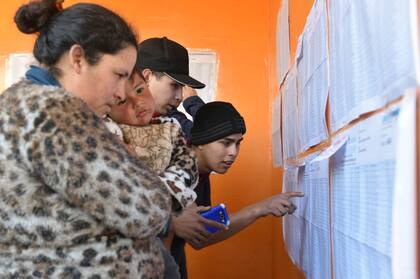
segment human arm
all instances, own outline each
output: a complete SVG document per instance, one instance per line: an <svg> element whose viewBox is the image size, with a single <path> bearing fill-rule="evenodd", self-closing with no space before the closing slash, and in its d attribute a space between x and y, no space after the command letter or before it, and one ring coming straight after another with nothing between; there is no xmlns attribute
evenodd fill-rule
<svg viewBox="0 0 420 279"><path fill-rule="evenodd" d="M28 113L34 120L34 124L28 132L30 139L23 148L30 169L34 176L39 177L48 188L59 195L64 201L90 215L105 227L116 230L128 237L139 238L145 238L157 235L162 229L169 218L170 208L170 197L166 188L157 176L139 160L129 154L122 144L107 130L102 119L95 115L81 100L70 95L62 90L54 89L44 92L37 110Z"/></svg>
<svg viewBox="0 0 420 279"><path fill-rule="evenodd" d="M177 122L172 120L169 124L171 129L170 131L171 135L172 150L169 164L160 176L162 179L168 186L169 191L182 208L185 208L193 204L197 196L194 190L199 181L199 175L196 157L192 149L188 146L185 138L183 135L181 128ZM168 121L168 118L163 118L162 121Z"/></svg>
<svg viewBox="0 0 420 279"><path fill-rule="evenodd" d="M196 195L194 189L198 182L198 172L196 158L195 154L188 145L179 125L176 120L168 117L158 117L153 119L153 124L145 126L139 126L121 125L125 139L136 153L136 156L144 162L156 172L164 183L174 199L174 209L184 208L194 202Z"/></svg>
<svg viewBox="0 0 420 279"><path fill-rule="evenodd" d="M187 113L191 115L194 120L196 113L205 103L197 94L195 89L188 87L184 87L183 90L183 106Z"/></svg>
<svg viewBox="0 0 420 279"><path fill-rule="evenodd" d="M203 100L196 93L195 89L185 86L183 88L183 105L186 112L191 115L194 120L195 115L199 108L205 104ZM168 113L168 116L175 118L179 122L186 137L189 141L191 138L191 131L193 123L185 114L175 109Z"/></svg>
<svg viewBox="0 0 420 279"><path fill-rule="evenodd" d="M196 241L186 241L195 249L201 249L205 247L222 241L229 238L250 225L260 218L265 216L272 215L276 217L280 217L286 214L291 214L295 211L296 207L291 201L290 198L297 197L302 197L304 193L298 192L287 192L285 193L278 194L264 200L248 206L229 216L230 220L229 230L222 230L214 234L207 238Z"/></svg>
<svg viewBox="0 0 420 279"><path fill-rule="evenodd" d="M179 111L176 108L168 112L167 116L173 118L174 118L178 121L182 128L182 130L186 138L189 140L191 139L191 131L193 124L193 122L189 119L187 117L184 113Z"/></svg>

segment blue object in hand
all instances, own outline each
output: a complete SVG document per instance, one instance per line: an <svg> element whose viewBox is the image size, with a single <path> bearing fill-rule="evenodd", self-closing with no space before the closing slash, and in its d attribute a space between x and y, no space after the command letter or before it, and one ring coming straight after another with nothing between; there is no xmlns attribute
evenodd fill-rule
<svg viewBox="0 0 420 279"><path fill-rule="evenodd" d="M217 222L221 223L227 226L229 226L230 222L226 208L224 204L222 203L206 211L200 213L204 218L216 221ZM211 226L205 225L206 230L211 233L214 233L220 230L220 229Z"/></svg>

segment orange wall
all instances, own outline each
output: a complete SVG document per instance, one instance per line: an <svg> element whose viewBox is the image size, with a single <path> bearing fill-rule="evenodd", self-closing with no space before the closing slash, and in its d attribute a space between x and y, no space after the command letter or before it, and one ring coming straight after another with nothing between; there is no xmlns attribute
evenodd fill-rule
<svg viewBox="0 0 420 279"><path fill-rule="evenodd" d="M231 213L243 207L280 191L281 172L271 167L270 117L269 107L276 91L275 68L274 62L275 54L275 23L280 0L255 1L251 0L234 1L218 0L206 1L186 0L176 1L162 0L157 2L132 0L121 1L104 0L92 1L106 6L123 15L138 31L142 38L165 35L181 43L189 48L208 48L217 52L219 60L219 69L217 99L231 101L244 116L248 129L239 158L227 175L212 177L212 196L214 204L224 202ZM188 250L189 263L188 267L191 279L224 278L302 278L301 274L291 263L283 247L280 223L278 219L269 217L259 221L248 229L227 241L199 251ZM0 58L12 52L31 51L34 37L19 33L13 23L13 15L18 6L25 1L10 0L2 2L0 12ZM301 31L312 1L302 0L289 1L291 16L291 44L293 51L296 44L296 39ZM81 1L67 0L65 6ZM0 76L5 71L0 64Z"/></svg>

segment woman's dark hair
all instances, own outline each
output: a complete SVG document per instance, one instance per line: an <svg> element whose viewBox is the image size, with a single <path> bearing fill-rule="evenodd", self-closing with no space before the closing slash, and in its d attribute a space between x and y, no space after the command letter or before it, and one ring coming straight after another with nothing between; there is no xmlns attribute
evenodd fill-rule
<svg viewBox="0 0 420 279"><path fill-rule="evenodd" d="M73 5L63 10L56 0L43 0L39 1L34 1L20 7L17 11L14 18L16 24L20 31L27 34L38 33L33 52L36 59L51 70L53 74L59 75L58 69L53 66L59 61L60 57L74 45L77 44L83 48L86 60L92 65L96 64L103 54L114 54L130 45L137 47L137 41L136 36L130 27L120 16L109 10L99 5L83 3Z"/></svg>

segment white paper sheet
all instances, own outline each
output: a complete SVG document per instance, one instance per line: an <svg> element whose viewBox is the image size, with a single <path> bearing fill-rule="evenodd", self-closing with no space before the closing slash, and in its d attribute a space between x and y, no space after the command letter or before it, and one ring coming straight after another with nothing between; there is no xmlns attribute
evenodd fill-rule
<svg viewBox="0 0 420 279"><path fill-rule="evenodd" d="M213 101L216 99L217 79L217 70L218 62L216 52L208 50L200 50L188 49L189 59L189 70L190 76L205 84L205 88L201 89L196 89L198 95L205 103ZM182 112L192 121L192 117L184 110L182 103L177 109Z"/></svg>
<svg viewBox="0 0 420 279"><path fill-rule="evenodd" d="M328 133L325 116L328 93L327 68L327 64L325 60L321 66L316 70L303 88L299 87L300 89L298 97L299 111L299 125L301 145L301 150L305 150L327 139L328 137Z"/></svg>
<svg viewBox="0 0 420 279"><path fill-rule="evenodd" d="M332 216L333 266L335 278L391 278L392 274L391 262L392 256L391 246L392 234L392 213L394 201L395 167L397 158L396 145L399 134L398 125L401 106L394 106L386 111L364 120L347 131L348 141L332 158ZM407 215L414 214L407 211Z"/></svg>
<svg viewBox="0 0 420 279"><path fill-rule="evenodd" d="M307 278L318 278L320 279L331 278L331 262L330 200L329 177L329 162L330 158L347 140L347 136L339 136L329 148L321 152L317 152L309 155L304 160L305 164L301 166L288 166L285 170L284 174L283 191L301 191L305 193L305 197L294 200L298 208L293 215L285 216L283 222L284 238L289 255L293 261L305 274Z"/></svg>
<svg viewBox="0 0 420 279"><path fill-rule="evenodd" d="M330 242L328 173L328 160L318 161L300 167L291 167L285 170L284 177L284 187L283 191L304 191L305 197L294 200L297 209L294 214L285 216L283 222L284 238L289 255L295 264L299 266L304 272L307 278L330 278L331 271Z"/></svg>
<svg viewBox="0 0 420 279"><path fill-rule="evenodd" d="M392 262L393 278L398 279L413 279L417 278L416 273L416 254L417 226L417 205L416 197L417 193L416 170L417 165L416 160L416 133L419 134L416 130L416 94L415 90L410 90L405 96L402 102L400 116L398 123L397 158L396 167L394 197L392 228Z"/></svg>
<svg viewBox="0 0 420 279"><path fill-rule="evenodd" d="M327 58L327 28L326 5L326 0L316 0L311 10L306 22L302 36L301 58L298 62L298 68L301 86L305 86L308 81L316 70L324 63Z"/></svg>
<svg viewBox="0 0 420 279"><path fill-rule="evenodd" d="M302 48L302 34L298 37L297 44L295 54L294 63L298 63L302 57L303 53Z"/></svg>
<svg viewBox="0 0 420 279"><path fill-rule="evenodd" d="M297 215L303 219L304 229L301 235L301 241L303 245L301 252L301 259L302 269L308 278L330 278L331 274L330 235L329 204L329 160L323 160L319 161L317 160L311 162L300 168L299 173L299 190L305 193L305 197L299 199L297 203L298 209Z"/></svg>
<svg viewBox="0 0 420 279"><path fill-rule="evenodd" d="M276 167L281 167L283 164L282 143L281 140L281 103L282 93L280 92L275 98L272 107L272 150L273 166Z"/></svg>
<svg viewBox="0 0 420 279"><path fill-rule="evenodd" d="M416 15L417 5L415 0L396 1L390 0L375 0L369 1L360 0L348 1L330 1L330 49L331 53L330 76L331 93L330 93L332 129L334 132L361 114L380 108L390 101L401 95L407 87L414 87L419 84L418 24Z"/></svg>
<svg viewBox="0 0 420 279"><path fill-rule="evenodd" d="M297 207L297 209L294 214L285 216L283 221L284 237L287 249L290 256L293 261L305 274L307 278L318 278L320 279L331 278L331 261L330 238L330 209L329 192L329 157L324 155L323 160L319 157L322 153L317 152L308 156L304 159L305 164L300 166L288 166L284 173L283 191L302 191L306 196L293 200Z"/></svg>
<svg viewBox="0 0 420 279"><path fill-rule="evenodd" d="M276 45L277 47L277 78L280 86L289 68L290 64L290 53L289 30L289 0L282 0L282 5L279 11L277 19Z"/></svg>
<svg viewBox="0 0 420 279"><path fill-rule="evenodd" d="M283 236L286 247L290 257L296 265L300 266L301 242L300 238L301 232L301 224L303 224L303 219L294 214L290 215L283 216ZM283 192L298 191L298 167L293 166L289 166L284 170L283 177Z"/></svg>
<svg viewBox="0 0 420 279"><path fill-rule="evenodd" d="M315 145L327 139L328 134L325 115L328 93L327 42L327 28L326 5L325 0L319 0L315 2L307 20L302 37L302 56L297 65L298 71L298 93L299 115L299 123L301 146L303 150Z"/></svg>
<svg viewBox="0 0 420 279"><path fill-rule="evenodd" d="M347 142L348 138L349 137L345 134L342 134L335 136L331 145L327 148L321 151L318 156L317 156L312 160L315 161L321 161L329 158L333 155Z"/></svg>
<svg viewBox="0 0 420 279"><path fill-rule="evenodd" d="M297 72L295 64L291 68L289 72L285 81L284 87L285 89L282 101L282 132L283 150L284 162L289 158L295 157L300 151L300 144L298 126L299 121L298 116L297 91L297 85L296 80L297 76Z"/></svg>
<svg viewBox="0 0 420 279"><path fill-rule="evenodd" d="M296 200L297 210L293 215L284 217L285 242L290 257L304 272L307 278L330 278L331 267L335 278L359 278L363 279L378 278L416 278L416 240L417 236L416 171L416 96L414 90L404 96L403 101L390 107L385 111L372 116L357 124L335 138L331 146L314 157L305 160L305 166L286 168L283 191L305 191L305 197ZM331 167L331 189L329 192L328 185L328 163ZM326 251L330 251L330 241L332 241L332 255ZM329 214L331 214L331 231L329 221Z"/></svg>
<svg viewBox="0 0 420 279"><path fill-rule="evenodd" d="M18 81L24 77L26 72L31 64L36 64L36 61L32 54L33 53L14 53L9 55L7 60L6 69L5 86L6 88L10 86Z"/></svg>
<svg viewBox="0 0 420 279"><path fill-rule="evenodd" d="M200 97L206 102L214 101L215 100L217 84L217 56L214 51L196 50L189 50L189 68L190 76L198 80L206 85L206 87L202 89L198 89L197 91Z"/></svg>

